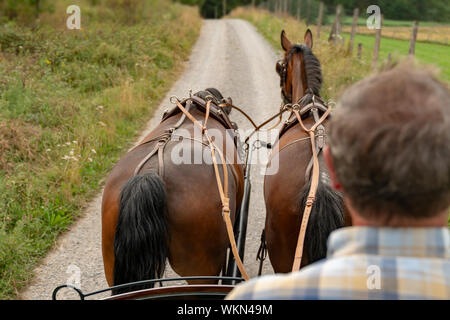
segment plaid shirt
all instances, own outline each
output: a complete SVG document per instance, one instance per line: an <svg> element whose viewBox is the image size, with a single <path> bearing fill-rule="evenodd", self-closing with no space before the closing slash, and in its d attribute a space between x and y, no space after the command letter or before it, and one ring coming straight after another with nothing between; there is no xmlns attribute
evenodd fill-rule
<svg viewBox="0 0 450 320"><path fill-rule="evenodd" d="M297 272L284 275L270 275L250 280L237 286L226 299L394 299L450 299L450 234L448 228L390 228L348 227L333 231L329 238L327 258L310 265Z"/></svg>

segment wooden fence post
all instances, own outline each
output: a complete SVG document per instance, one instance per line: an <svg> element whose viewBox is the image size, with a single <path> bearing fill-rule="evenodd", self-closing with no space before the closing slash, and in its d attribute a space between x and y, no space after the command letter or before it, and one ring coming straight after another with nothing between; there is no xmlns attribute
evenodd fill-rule
<svg viewBox="0 0 450 320"><path fill-rule="evenodd" d="M323 2L320 2L319 13L317 24L317 37L319 40L320 36L320 30L322 22L323 16L323 12L324 6Z"/></svg>
<svg viewBox="0 0 450 320"><path fill-rule="evenodd" d="M334 43L332 44L336 44L338 38L340 38L341 25L340 22L340 17L342 10L342 6L340 5L339 4L336 8L336 14L334 22L331 30L330 35L328 39L329 43L331 41Z"/></svg>
<svg viewBox="0 0 450 320"><path fill-rule="evenodd" d="M376 36L375 40L374 53L372 63L372 67L374 71L377 67L379 55L379 51L381 39L381 31L382 27L383 15L381 15L380 18L380 28L378 29L376 29Z"/></svg>
<svg viewBox="0 0 450 320"><path fill-rule="evenodd" d="M226 16L227 0L223 0L222 2L223 12L223 16Z"/></svg>
<svg viewBox="0 0 450 320"><path fill-rule="evenodd" d="M353 47L357 24L359 13L359 8L355 8L353 14L353 19L352 24L351 35L349 45L349 53L352 53Z"/></svg>
<svg viewBox="0 0 450 320"><path fill-rule="evenodd" d="M358 43L358 47L357 54L358 59L361 60L362 52L362 43Z"/></svg>
<svg viewBox="0 0 450 320"><path fill-rule="evenodd" d="M411 39L409 51L409 55L414 55L415 53L415 46L417 37L418 29L418 20L414 21L411 37Z"/></svg>

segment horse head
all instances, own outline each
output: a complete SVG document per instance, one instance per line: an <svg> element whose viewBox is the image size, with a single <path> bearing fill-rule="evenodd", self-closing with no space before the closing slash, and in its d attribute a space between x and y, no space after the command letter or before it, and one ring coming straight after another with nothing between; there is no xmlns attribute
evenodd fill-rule
<svg viewBox="0 0 450 320"><path fill-rule="evenodd" d="M284 51L284 58L276 63L276 70L280 77L280 85L283 98L285 103L297 103L308 91L314 95L319 96L319 92L322 84L322 74L319 60L316 57L312 52L313 42L312 32L309 29L305 32L303 44L294 44L288 39L284 30L281 33L281 45Z"/></svg>

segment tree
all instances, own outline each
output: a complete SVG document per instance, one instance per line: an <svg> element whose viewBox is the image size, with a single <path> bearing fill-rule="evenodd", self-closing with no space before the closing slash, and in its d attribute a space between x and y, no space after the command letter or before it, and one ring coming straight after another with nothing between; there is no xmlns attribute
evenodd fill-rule
<svg viewBox="0 0 450 320"><path fill-rule="evenodd" d="M18 22L30 23L34 22L35 18L38 18L40 13L47 11L52 11L53 7L51 1L45 0L0 0L0 15L4 15L9 19L15 19L20 21Z"/></svg>

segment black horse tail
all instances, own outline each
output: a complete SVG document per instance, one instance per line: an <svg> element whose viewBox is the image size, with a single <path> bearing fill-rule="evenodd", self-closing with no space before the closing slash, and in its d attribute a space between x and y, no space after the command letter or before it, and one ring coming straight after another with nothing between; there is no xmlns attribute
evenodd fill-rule
<svg viewBox="0 0 450 320"><path fill-rule="evenodd" d="M344 226L344 220L343 199L341 193L333 189L329 183L322 180L328 180L326 170L321 163L319 171L319 181L314 202L310 214L305 236L304 247L304 254L307 258L310 264L326 257L327 249L327 241L331 232L339 228ZM301 194L301 201L300 201L302 212L305 208L311 184L311 174L308 182L304 187Z"/></svg>
<svg viewBox="0 0 450 320"><path fill-rule="evenodd" d="M114 254L115 258L114 269L114 285L124 284L137 281L161 278L165 270L165 265L168 254L168 225L166 219L166 195L163 181L156 173L133 176L126 183L120 192L120 206L114 241ZM153 284L113 290L113 294L153 287Z"/></svg>

